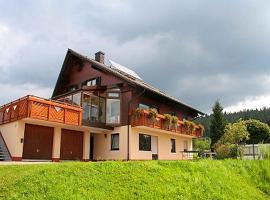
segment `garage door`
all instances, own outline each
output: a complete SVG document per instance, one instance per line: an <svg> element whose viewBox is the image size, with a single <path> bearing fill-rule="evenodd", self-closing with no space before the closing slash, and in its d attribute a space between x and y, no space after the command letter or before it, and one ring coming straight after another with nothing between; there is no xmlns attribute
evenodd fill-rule
<svg viewBox="0 0 270 200"><path fill-rule="evenodd" d="M82 160L83 154L83 132L70 130L64 129L62 129L61 140L61 146L60 159L63 160Z"/></svg>
<svg viewBox="0 0 270 200"><path fill-rule="evenodd" d="M53 136L54 129L50 127L40 126L36 125L26 124L25 127L24 139L23 150L23 158L26 159L34 159L49 160L52 158L52 154Z"/></svg>

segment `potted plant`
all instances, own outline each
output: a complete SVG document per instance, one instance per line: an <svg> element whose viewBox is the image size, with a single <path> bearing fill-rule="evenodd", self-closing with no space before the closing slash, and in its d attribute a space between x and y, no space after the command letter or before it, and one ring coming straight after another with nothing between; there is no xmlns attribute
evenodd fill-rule
<svg viewBox="0 0 270 200"><path fill-rule="evenodd" d="M141 108L137 108L133 111L132 116L135 120L139 119L142 113L142 109Z"/></svg>
<svg viewBox="0 0 270 200"><path fill-rule="evenodd" d="M202 136L205 131L205 129L203 125L202 124L198 124L199 129L201 132L201 134Z"/></svg>
<svg viewBox="0 0 270 200"><path fill-rule="evenodd" d="M192 134L194 132L196 125L193 121L190 121L189 128L190 134Z"/></svg>
<svg viewBox="0 0 270 200"><path fill-rule="evenodd" d="M184 119L183 122L184 130L187 134L188 133L190 122L189 120Z"/></svg>
<svg viewBox="0 0 270 200"><path fill-rule="evenodd" d="M178 122L178 117L176 116L172 116L172 120L171 120L173 127L174 125L175 130L177 130Z"/></svg>
<svg viewBox="0 0 270 200"><path fill-rule="evenodd" d="M186 133L191 135L193 132L196 126L194 122L188 120L184 120L184 125Z"/></svg>
<svg viewBox="0 0 270 200"><path fill-rule="evenodd" d="M151 119L152 122L155 123L157 117L157 113L158 114L156 109L152 108L149 109L148 118Z"/></svg>
<svg viewBox="0 0 270 200"><path fill-rule="evenodd" d="M172 115L168 114L164 114L164 128L166 129L170 129L172 121Z"/></svg>

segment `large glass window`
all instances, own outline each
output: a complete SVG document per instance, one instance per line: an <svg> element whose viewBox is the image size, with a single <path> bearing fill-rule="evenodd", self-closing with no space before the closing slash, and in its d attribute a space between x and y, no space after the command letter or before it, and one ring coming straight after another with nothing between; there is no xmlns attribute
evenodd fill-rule
<svg viewBox="0 0 270 200"><path fill-rule="evenodd" d="M83 94L83 105L82 103L83 111L83 119L92 121L93 122L101 122L105 123L105 99L101 97L96 96L91 94Z"/></svg>
<svg viewBox="0 0 270 200"><path fill-rule="evenodd" d="M83 110L83 119L86 120L90 120L90 106L89 106L91 102L91 100L90 95L84 94L83 95L83 100L82 104Z"/></svg>
<svg viewBox="0 0 270 200"><path fill-rule="evenodd" d="M176 153L176 144L175 141L176 143L175 139L171 139L171 151L172 153Z"/></svg>
<svg viewBox="0 0 270 200"><path fill-rule="evenodd" d="M81 104L81 92L73 94L72 94L62 97L56 100L63 102L71 104L74 104L80 106Z"/></svg>
<svg viewBox="0 0 270 200"><path fill-rule="evenodd" d="M64 102L71 104L72 104L72 95L67 95L69 96L64 97Z"/></svg>
<svg viewBox="0 0 270 200"><path fill-rule="evenodd" d="M99 121L103 123L105 123L106 114L105 111L106 103L106 99L102 97L100 97L99 106Z"/></svg>
<svg viewBox="0 0 270 200"><path fill-rule="evenodd" d="M81 104L81 93L75 93L77 94L73 94L73 101L72 99L73 103L73 104L78 105L80 106Z"/></svg>
<svg viewBox="0 0 270 200"><path fill-rule="evenodd" d="M115 133L117 134L111 134L111 150L119 150L119 133Z"/></svg>
<svg viewBox="0 0 270 200"><path fill-rule="evenodd" d="M107 99L107 106L106 119L106 123L113 124L119 124L120 122L120 99Z"/></svg>
<svg viewBox="0 0 270 200"><path fill-rule="evenodd" d="M139 135L139 150L142 151L151 151L151 137L150 135L140 134Z"/></svg>
<svg viewBox="0 0 270 200"><path fill-rule="evenodd" d="M95 96L91 96L90 111L90 121L98 121L99 111L99 97Z"/></svg>

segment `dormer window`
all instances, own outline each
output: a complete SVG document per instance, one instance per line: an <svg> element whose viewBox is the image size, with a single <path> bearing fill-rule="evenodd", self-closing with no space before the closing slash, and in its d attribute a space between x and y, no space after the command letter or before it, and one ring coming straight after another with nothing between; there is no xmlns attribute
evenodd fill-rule
<svg viewBox="0 0 270 200"><path fill-rule="evenodd" d="M78 86L76 85L71 85L68 89L68 91L74 91L78 89Z"/></svg>
<svg viewBox="0 0 270 200"><path fill-rule="evenodd" d="M86 82L86 86L95 86L96 84L96 79L92 79L94 80L90 80Z"/></svg>
<svg viewBox="0 0 270 200"><path fill-rule="evenodd" d="M96 78L90 79L82 83L83 86L93 86L100 85L100 77L98 77Z"/></svg>

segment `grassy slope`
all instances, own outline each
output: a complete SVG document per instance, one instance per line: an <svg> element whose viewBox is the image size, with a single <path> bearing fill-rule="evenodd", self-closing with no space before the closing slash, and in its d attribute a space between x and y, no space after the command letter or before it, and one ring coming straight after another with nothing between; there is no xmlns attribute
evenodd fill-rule
<svg viewBox="0 0 270 200"><path fill-rule="evenodd" d="M86 163L64 163L48 165L1 166L0 167L0 199L107 199L270 199L270 161L245 161L233 160L219 161L204 160L200 161L162 161L130 162L108 162Z"/></svg>

